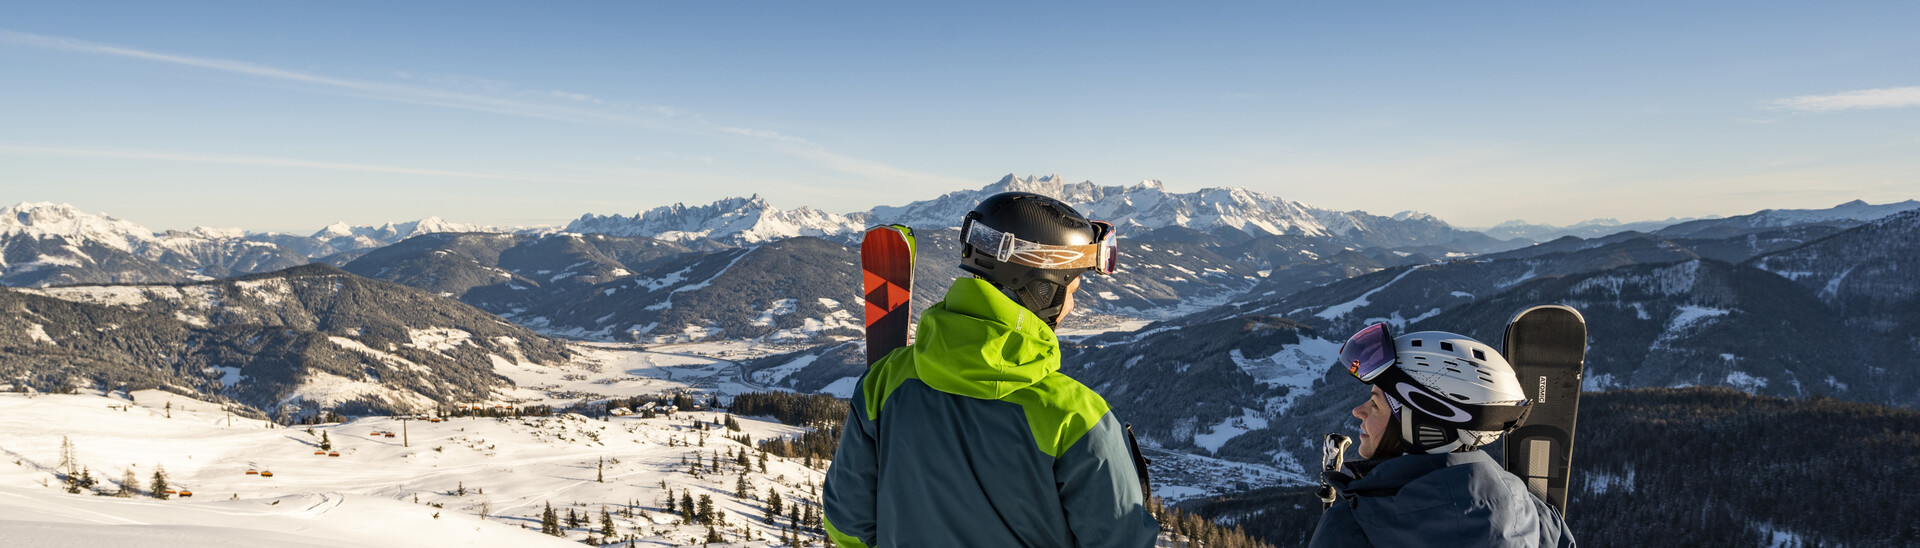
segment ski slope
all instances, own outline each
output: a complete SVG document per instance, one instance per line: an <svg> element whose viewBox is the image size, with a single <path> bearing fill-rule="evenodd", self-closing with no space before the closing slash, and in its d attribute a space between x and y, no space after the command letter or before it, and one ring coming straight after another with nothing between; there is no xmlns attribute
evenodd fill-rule
<svg viewBox="0 0 1920 548"><path fill-rule="evenodd" d="M696 431L691 421L716 421L716 413L678 413L674 418L598 420L579 416L450 419L439 423L370 418L294 430L227 416L217 405L156 391L139 391L131 396L0 394L0 535L11 546L130 545L147 546L559 546L560 540L538 534L539 515L548 503L564 516L568 507L597 518L602 507L608 508L621 539L634 534L636 546L689 545L705 538L706 526L682 523L662 508L666 491L710 496L729 524L719 531L735 546L775 546L786 520L767 525L762 501L734 496L741 473L737 468L694 475L683 459L744 450L724 428ZM62 437L72 441L78 461L100 481L93 491L116 492L123 474L131 469L144 493L156 468L164 466L174 488L191 490L191 499L119 498L64 492L58 474ZM814 506L823 472L772 456L765 474L756 467L744 473L761 499L773 488L788 502ZM797 433L800 428L740 417L744 432L756 440ZM323 432L341 456L315 455ZM577 543L600 523L572 529L566 538ZM404 439L372 435L376 431L403 432ZM637 501L633 518L619 511ZM273 472L270 478L246 472Z"/></svg>

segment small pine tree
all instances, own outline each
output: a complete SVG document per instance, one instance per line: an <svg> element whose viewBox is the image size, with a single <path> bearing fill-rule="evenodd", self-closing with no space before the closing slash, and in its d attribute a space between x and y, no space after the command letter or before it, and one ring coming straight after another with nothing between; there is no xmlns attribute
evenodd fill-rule
<svg viewBox="0 0 1920 548"><path fill-rule="evenodd" d="M548 501L545 506L542 516L542 522L541 533L554 536L563 536L560 530L557 515Z"/></svg>
<svg viewBox="0 0 1920 548"><path fill-rule="evenodd" d="M751 483L744 472L739 477L736 483L736 496L740 498L752 498L753 494L753 487Z"/></svg>
<svg viewBox="0 0 1920 548"><path fill-rule="evenodd" d="M568 529L579 527L580 523L580 519L571 506L567 509L566 526Z"/></svg>
<svg viewBox="0 0 1920 548"><path fill-rule="evenodd" d="M607 538L613 538L617 533L612 519L606 507L602 506L600 515L601 525L601 534Z"/></svg>
<svg viewBox="0 0 1920 548"><path fill-rule="evenodd" d="M688 490L684 489L681 500L681 513L686 523L693 523L696 515L695 510L694 501Z"/></svg>
<svg viewBox="0 0 1920 548"><path fill-rule="evenodd" d="M326 431L321 431L321 441L319 447L323 450L332 450L332 444L329 436Z"/></svg>
<svg viewBox="0 0 1920 548"><path fill-rule="evenodd" d="M699 497L698 512L696 516L700 523L707 524L715 523L714 505L710 496L704 494Z"/></svg>
<svg viewBox="0 0 1920 548"><path fill-rule="evenodd" d="M759 472L764 474L768 472L768 454L764 451L758 451L758 460Z"/></svg>
<svg viewBox="0 0 1920 548"><path fill-rule="evenodd" d="M775 519L784 512L783 501L777 490L770 489L766 507L768 523L773 523Z"/></svg>
<svg viewBox="0 0 1920 548"><path fill-rule="evenodd" d="M152 476L150 486L150 492L153 496L164 500L170 498L166 492L169 487L168 480L163 465L158 465Z"/></svg>
<svg viewBox="0 0 1920 548"><path fill-rule="evenodd" d="M604 474L605 458L601 457L597 468L596 481L599 483L604 483Z"/></svg>

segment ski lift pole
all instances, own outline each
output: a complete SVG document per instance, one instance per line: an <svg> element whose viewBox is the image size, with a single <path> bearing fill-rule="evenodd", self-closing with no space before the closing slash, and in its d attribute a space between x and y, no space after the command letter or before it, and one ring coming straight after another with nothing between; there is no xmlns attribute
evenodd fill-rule
<svg viewBox="0 0 1920 548"><path fill-rule="evenodd" d="M1323 472L1320 479L1320 486L1316 492L1323 504L1323 510L1330 508L1337 496L1335 489L1328 483L1327 474L1340 471L1344 464L1344 454L1351 441L1349 437L1335 433L1330 433L1325 435L1323 443Z"/></svg>

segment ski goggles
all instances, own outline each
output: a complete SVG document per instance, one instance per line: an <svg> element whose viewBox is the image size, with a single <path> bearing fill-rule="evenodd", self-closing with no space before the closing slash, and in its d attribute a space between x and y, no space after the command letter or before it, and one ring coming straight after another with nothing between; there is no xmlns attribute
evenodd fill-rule
<svg viewBox="0 0 1920 548"><path fill-rule="evenodd" d="M1375 323L1359 330L1342 345L1339 354L1339 363L1353 376L1364 382L1370 382L1395 363L1397 358L1394 346L1394 339L1386 323Z"/></svg>
<svg viewBox="0 0 1920 548"><path fill-rule="evenodd" d="M1095 231L1094 243L1080 245L1057 245L1043 244L1020 239L1014 233L1002 232L968 217L963 225L962 241L980 252L991 253L996 260L1037 268L1059 270L1087 270L1104 275L1112 275L1117 269L1118 256L1115 225L1101 221L1091 221Z"/></svg>

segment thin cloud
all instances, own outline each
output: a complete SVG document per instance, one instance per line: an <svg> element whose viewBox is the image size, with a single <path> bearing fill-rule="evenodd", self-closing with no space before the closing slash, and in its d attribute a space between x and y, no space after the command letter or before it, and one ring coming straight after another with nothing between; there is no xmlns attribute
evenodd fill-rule
<svg viewBox="0 0 1920 548"><path fill-rule="evenodd" d="M614 184L603 181L577 180L418 168L304 160L272 157L200 154L160 151L89 149L11 145L0 145L0 155L27 156L58 156L170 161L200 163L332 170L458 178L550 183L557 182L585 184Z"/></svg>
<svg viewBox="0 0 1920 548"><path fill-rule="evenodd" d="M1809 95L1792 97L1770 101L1768 105L1773 109L1812 112L1824 112L1861 109L1878 109L1920 106L1920 87L1902 87L1861 90L1825 95Z"/></svg>
<svg viewBox="0 0 1920 548"><path fill-rule="evenodd" d="M951 181L955 179L917 173L870 161L851 158L828 152L823 146L804 139L768 130L712 125L673 107L643 106L621 110L607 108L599 98L551 89L543 95L576 103L572 105L541 104L496 97L413 86L330 77L239 61L159 53L74 39L0 30L0 42L38 48L137 59L312 84L364 98L533 118L586 123L606 123L666 131L717 136L739 136L771 143L776 152L820 163L828 168L870 177L903 178L928 181ZM667 119L634 115L635 111L671 118ZM403 78L418 78L414 74L401 73Z"/></svg>

